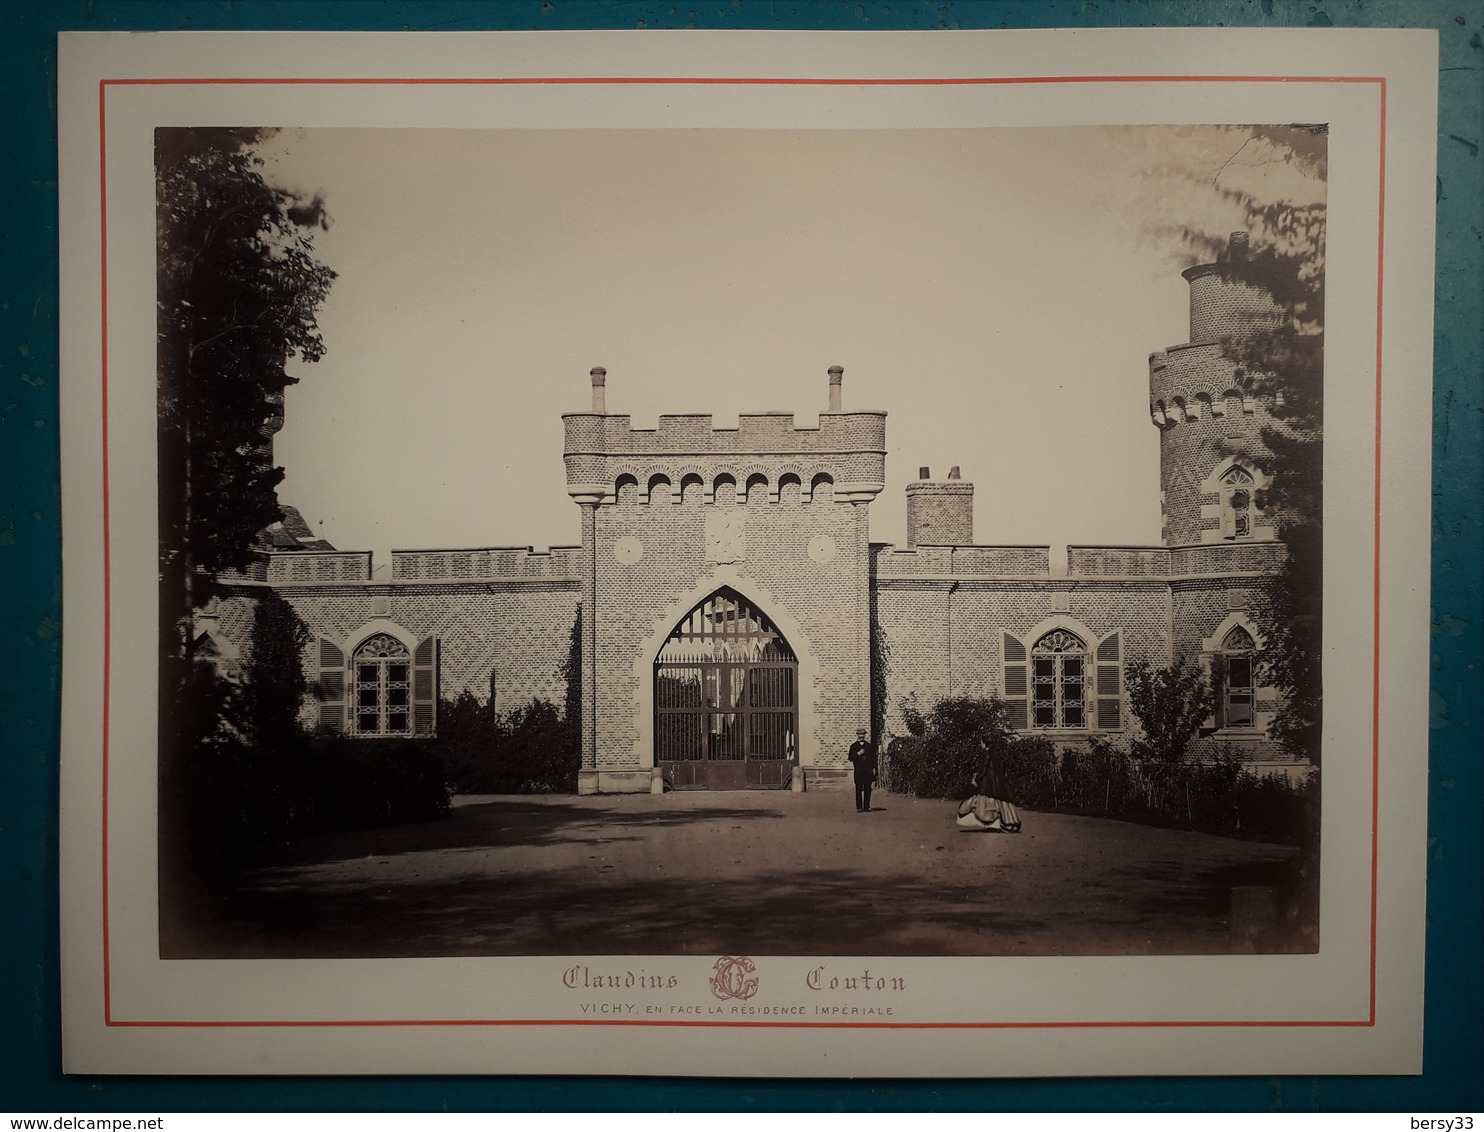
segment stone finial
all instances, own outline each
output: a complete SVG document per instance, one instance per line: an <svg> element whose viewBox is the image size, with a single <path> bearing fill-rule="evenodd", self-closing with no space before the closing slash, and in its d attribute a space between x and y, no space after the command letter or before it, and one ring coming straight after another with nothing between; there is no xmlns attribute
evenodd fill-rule
<svg viewBox="0 0 1484 1132"><path fill-rule="evenodd" d="M835 365L828 368L829 382L829 412L840 412L842 408L842 394L843 366Z"/></svg>
<svg viewBox="0 0 1484 1132"><path fill-rule="evenodd" d="M1228 258L1233 261L1245 260L1249 249L1249 234L1245 231L1235 231L1230 234L1228 248Z"/></svg>
<svg viewBox="0 0 1484 1132"><path fill-rule="evenodd" d="M927 466L920 466L919 471L919 480L931 480L930 468Z"/></svg>
<svg viewBox="0 0 1484 1132"><path fill-rule="evenodd" d="M595 366L590 371L590 375L592 387L592 412L598 414L606 414L605 384L607 371L603 366Z"/></svg>
<svg viewBox="0 0 1484 1132"><path fill-rule="evenodd" d="M948 479L952 481L956 481L961 479L960 466L952 466L948 474Z"/></svg>

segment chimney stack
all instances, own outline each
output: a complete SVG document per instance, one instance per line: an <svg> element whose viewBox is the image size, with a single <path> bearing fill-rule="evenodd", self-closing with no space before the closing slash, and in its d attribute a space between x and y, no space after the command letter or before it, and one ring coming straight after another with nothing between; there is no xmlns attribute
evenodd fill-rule
<svg viewBox="0 0 1484 1132"><path fill-rule="evenodd" d="M829 382L829 393L828 412L842 412L842 392L843 366L835 365L828 368Z"/></svg>
<svg viewBox="0 0 1484 1132"><path fill-rule="evenodd" d="M606 404L605 389L606 369L600 365L590 371L592 390L592 412L596 414L606 414Z"/></svg>
<svg viewBox="0 0 1484 1132"><path fill-rule="evenodd" d="M920 545L943 545L960 546L973 544L973 485L962 480L959 466L951 467L946 481L933 481L929 467L919 467L919 479L906 485L907 521L907 549L913 549Z"/></svg>

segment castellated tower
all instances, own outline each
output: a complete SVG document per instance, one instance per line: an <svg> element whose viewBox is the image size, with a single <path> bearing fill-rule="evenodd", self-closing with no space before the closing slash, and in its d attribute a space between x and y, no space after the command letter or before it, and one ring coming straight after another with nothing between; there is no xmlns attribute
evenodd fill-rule
<svg viewBox="0 0 1484 1132"><path fill-rule="evenodd" d="M1259 467L1267 454L1259 435L1273 420L1260 403L1239 391L1233 362L1224 355L1223 340L1279 324L1285 315L1264 291L1224 278L1221 263L1191 266L1182 273L1190 285L1189 342L1150 354L1150 409L1153 422L1160 430L1161 500L1164 544L1177 547L1269 541L1276 537L1272 521L1256 504L1265 481ZM1231 235L1226 259L1235 261L1247 255L1247 233L1239 232Z"/></svg>
<svg viewBox="0 0 1484 1132"><path fill-rule="evenodd" d="M920 468L919 479L906 486L907 548L911 549L921 545L973 545L973 484L961 480L959 467L953 466L946 481L933 481L928 467Z"/></svg>
<svg viewBox="0 0 1484 1132"><path fill-rule="evenodd" d="M579 791L592 792L814 785L846 780L845 757L858 727L870 727L870 557L867 510L884 481L885 412L843 411L841 367L830 368L828 409L813 427L796 425L792 413L741 414L736 428L715 428L709 415L661 415L655 429L640 429L608 410L605 370L593 368L591 411L564 414L567 491L582 510L583 739Z"/></svg>

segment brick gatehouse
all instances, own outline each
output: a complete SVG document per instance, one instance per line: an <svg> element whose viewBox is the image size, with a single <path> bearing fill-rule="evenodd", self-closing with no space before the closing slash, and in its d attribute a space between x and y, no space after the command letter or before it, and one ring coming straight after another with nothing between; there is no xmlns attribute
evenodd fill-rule
<svg viewBox="0 0 1484 1132"><path fill-rule="evenodd" d="M293 509L271 534L274 548L248 576L221 579L220 594L200 616L198 643L230 673L247 641L255 598L268 586L290 601L315 636L305 663L314 689L305 719L322 729L367 736L432 734L439 700L469 689L507 706L568 696L560 671L581 626L582 792L821 785L845 776L845 755L858 727L870 726L873 655L884 671L887 734L904 732L899 706L908 696L924 707L945 696L999 696L1018 727L1068 743L1126 735L1132 726L1122 680L1127 662L1225 659L1218 705L1191 749L1197 757L1224 743L1242 748L1252 765L1276 767L1286 760L1266 734L1278 696L1254 681L1263 635L1249 615L1253 585L1283 561L1272 518L1260 509L1263 405L1239 393L1221 338L1279 316L1262 293L1228 282L1211 265L1190 268L1190 341L1150 356L1150 412L1159 434L1164 545L1148 547L1069 546L1054 565L1050 547L978 545L972 536L973 486L954 469L937 479L925 467L906 491L907 541L902 547L869 542L868 512L883 488L887 413L842 409L842 369L829 369L829 402L816 427L797 427L790 413L743 414L736 429L716 429L707 415L666 415L647 431L606 410L606 371L592 370L590 409L564 415L567 490L581 513L581 545L540 552L519 548L393 551L389 578L373 578L370 552L339 552L315 540Z"/></svg>

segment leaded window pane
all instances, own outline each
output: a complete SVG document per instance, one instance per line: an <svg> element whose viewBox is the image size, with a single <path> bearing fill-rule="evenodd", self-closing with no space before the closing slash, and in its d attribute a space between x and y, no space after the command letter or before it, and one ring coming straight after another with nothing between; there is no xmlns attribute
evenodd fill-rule
<svg viewBox="0 0 1484 1132"><path fill-rule="evenodd" d="M1032 726L1038 728L1082 728L1086 726L1086 681L1087 645L1079 636L1065 629L1055 629L1041 637L1032 648L1033 683L1032 688Z"/></svg>
<svg viewBox="0 0 1484 1132"><path fill-rule="evenodd" d="M354 732L363 735L395 735L411 733L410 698L410 657L406 646L387 633L373 635L357 649L354 655L356 713L354 717Z"/></svg>

